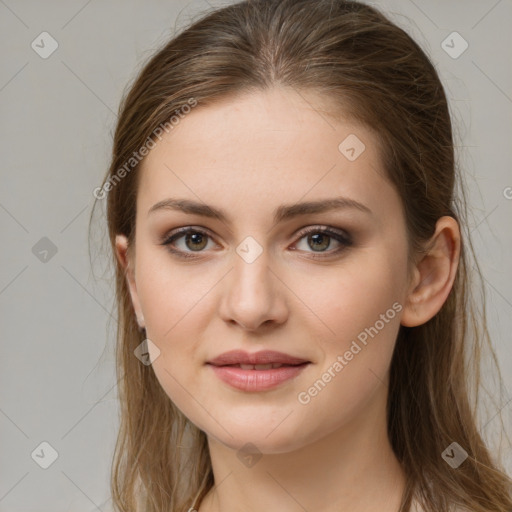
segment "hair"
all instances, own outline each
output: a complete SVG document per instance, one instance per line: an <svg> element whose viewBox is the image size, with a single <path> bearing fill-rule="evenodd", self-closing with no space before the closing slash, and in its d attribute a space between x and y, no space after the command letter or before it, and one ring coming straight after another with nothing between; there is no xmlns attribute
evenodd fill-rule
<svg viewBox="0 0 512 512"><path fill-rule="evenodd" d="M142 146L157 143L158 127L167 126L174 113L193 99L200 108L247 93L278 87L317 93L335 106L332 116L356 121L377 132L381 159L388 178L402 198L411 258L423 253L440 216L452 216L461 225L461 253L454 284L443 306L431 320L417 327L400 327L391 363L387 411L388 437L408 480L400 510L409 511L415 499L428 512L445 512L459 506L475 512L512 510L512 482L498 461L493 459L477 427L478 392L483 386L480 376L483 347L500 372L485 321L485 295L482 285L478 302L472 276L482 278L467 229L466 195L457 165L447 98L434 66L419 45L404 31L371 6L356 1L338 0L251 0L230 5L203 14L154 53L125 92L119 108L110 165L101 186L106 195L108 233L115 274L118 317L116 355L120 405L120 426L112 463L111 490L116 512L181 512L196 506L214 484L206 434L189 421L166 395L150 366L143 365L132 353L146 336L138 327L124 272L115 255L115 235L127 235L131 252L134 246L139 161L131 158ZM456 470L444 461L441 454L455 440L469 455Z"/></svg>

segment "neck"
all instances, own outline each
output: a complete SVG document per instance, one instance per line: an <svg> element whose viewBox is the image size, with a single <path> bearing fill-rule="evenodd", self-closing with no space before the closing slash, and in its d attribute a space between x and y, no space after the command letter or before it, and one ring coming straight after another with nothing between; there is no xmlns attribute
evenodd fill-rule
<svg viewBox="0 0 512 512"><path fill-rule="evenodd" d="M274 454L265 454L249 468L241 464L236 451L209 437L208 440L215 484L201 503L198 512L265 512L269 510L278 510L285 512L320 510L324 512L398 512L405 485L405 475L392 449L387 436L385 386L373 398L356 420L335 430L328 435L291 452Z"/></svg>

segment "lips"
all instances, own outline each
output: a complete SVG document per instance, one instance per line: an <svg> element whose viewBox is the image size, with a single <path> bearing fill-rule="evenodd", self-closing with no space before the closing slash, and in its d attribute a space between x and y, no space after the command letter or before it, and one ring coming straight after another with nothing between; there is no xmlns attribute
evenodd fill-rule
<svg viewBox="0 0 512 512"><path fill-rule="evenodd" d="M208 361L207 363L216 366L233 366L240 367L244 369L269 370L273 368L278 368L282 366L295 366L310 362L309 361L283 353L274 351L262 351L252 354L239 350L235 350L221 354L215 358Z"/></svg>
<svg viewBox="0 0 512 512"><path fill-rule="evenodd" d="M272 389L298 376L311 362L304 359L273 351L263 351L251 354L243 351L236 350L222 354L206 363L213 371L216 376L231 387L246 392L260 392Z"/></svg>
<svg viewBox="0 0 512 512"><path fill-rule="evenodd" d="M254 365L248 364L228 365L232 367L237 367L242 369L245 370L269 370L279 368L285 365L278 363L270 363L268 364L260 364Z"/></svg>

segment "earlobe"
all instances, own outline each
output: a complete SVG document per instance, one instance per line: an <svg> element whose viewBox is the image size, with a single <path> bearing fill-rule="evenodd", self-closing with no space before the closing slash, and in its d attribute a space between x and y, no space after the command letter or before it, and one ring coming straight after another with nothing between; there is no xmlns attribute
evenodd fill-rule
<svg viewBox="0 0 512 512"><path fill-rule="evenodd" d="M454 282L458 265L460 253L460 233L457 221L453 217L445 216L437 220L435 232L428 244L429 249L416 265L400 323L408 328L424 324L438 313L445 302L450 292Z"/></svg>
<svg viewBox="0 0 512 512"><path fill-rule="evenodd" d="M140 303L135 280L135 274L133 268L133 262L131 261L128 249L128 238L124 235L116 235L115 244L116 256L120 264L125 269L125 275L131 298L132 303L138 324L141 329L145 328L145 322Z"/></svg>

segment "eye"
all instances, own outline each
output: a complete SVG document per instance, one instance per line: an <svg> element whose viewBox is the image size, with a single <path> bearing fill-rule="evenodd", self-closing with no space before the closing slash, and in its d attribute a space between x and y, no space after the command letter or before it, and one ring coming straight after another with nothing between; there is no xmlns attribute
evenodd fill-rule
<svg viewBox="0 0 512 512"><path fill-rule="evenodd" d="M313 258L323 258L337 254L353 244L352 240L349 234L343 231L334 230L324 226L320 227L316 226L305 229L299 233L300 238L299 243L302 239L306 239L308 246L314 248ZM194 258L199 257L192 253L202 253L208 245L208 239L212 238L208 232L202 229L189 227L185 227L177 230L169 236L160 244L166 246L171 253L184 258ZM327 250L332 244L333 239L337 242L338 248L328 251ZM177 247L176 241L183 239L184 247Z"/></svg>
<svg viewBox="0 0 512 512"><path fill-rule="evenodd" d="M351 237L348 233L336 230L336 231L325 226L320 227L314 227L308 228L300 233L299 232L300 240L304 239L308 247L314 248L313 253L320 253L318 254L313 254L313 258L323 258L337 254L349 247L353 244ZM333 238L338 245L338 248L328 251L327 250L332 244Z"/></svg>
<svg viewBox="0 0 512 512"><path fill-rule="evenodd" d="M162 243L172 253L180 257L189 258L197 257L192 252L203 252L203 249L207 246L208 238L212 238L205 230L188 227L186 227L178 230L164 240ZM175 248L175 241L181 239L184 238L183 243L186 248Z"/></svg>

